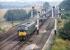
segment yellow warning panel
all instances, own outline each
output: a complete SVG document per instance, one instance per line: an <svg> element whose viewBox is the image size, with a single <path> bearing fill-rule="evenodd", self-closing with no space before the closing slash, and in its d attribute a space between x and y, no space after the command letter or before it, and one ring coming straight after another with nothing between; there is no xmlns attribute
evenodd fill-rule
<svg viewBox="0 0 70 50"><path fill-rule="evenodd" d="M27 33L25 32L19 32L19 36L26 36Z"/></svg>

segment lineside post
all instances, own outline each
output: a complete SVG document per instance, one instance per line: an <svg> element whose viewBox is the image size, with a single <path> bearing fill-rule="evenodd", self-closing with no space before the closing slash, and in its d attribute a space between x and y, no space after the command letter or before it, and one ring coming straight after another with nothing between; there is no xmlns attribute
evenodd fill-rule
<svg viewBox="0 0 70 50"><path fill-rule="evenodd" d="M32 19L34 17L33 10L34 12L34 7L32 7L31 16Z"/></svg>
<svg viewBox="0 0 70 50"><path fill-rule="evenodd" d="M37 34L39 34L39 20L40 12L38 12L37 21L37 27L36 25L37 29Z"/></svg>
<svg viewBox="0 0 70 50"><path fill-rule="evenodd" d="M54 30L55 35L56 35L57 27L57 19L55 19L55 23Z"/></svg>
<svg viewBox="0 0 70 50"><path fill-rule="evenodd" d="M52 9L52 19L54 15L53 14L53 6Z"/></svg>

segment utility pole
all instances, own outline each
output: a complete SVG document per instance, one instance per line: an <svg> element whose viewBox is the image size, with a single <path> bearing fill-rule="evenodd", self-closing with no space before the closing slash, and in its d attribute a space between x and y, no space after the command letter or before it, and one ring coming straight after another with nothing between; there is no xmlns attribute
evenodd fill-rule
<svg viewBox="0 0 70 50"><path fill-rule="evenodd" d="M54 18L55 22L54 27L54 32L56 35L57 25L57 20L58 19ZM54 12L53 12L55 7L53 5L52 10L52 19L54 16Z"/></svg>
<svg viewBox="0 0 70 50"><path fill-rule="evenodd" d="M34 13L34 7L32 7L31 16L32 19L34 16L33 11Z"/></svg>
<svg viewBox="0 0 70 50"><path fill-rule="evenodd" d="M54 30L55 35L56 35L57 27L57 19L55 19L55 23Z"/></svg>
<svg viewBox="0 0 70 50"><path fill-rule="evenodd" d="M55 14L54 13L55 6L53 6L52 9L52 18L53 18Z"/></svg>
<svg viewBox="0 0 70 50"><path fill-rule="evenodd" d="M37 21L37 26L36 24L37 30L37 34L39 34L39 20L40 12L38 12Z"/></svg>
<svg viewBox="0 0 70 50"><path fill-rule="evenodd" d="M60 13L59 7L58 8L58 18L61 16L59 15Z"/></svg>
<svg viewBox="0 0 70 50"><path fill-rule="evenodd" d="M54 15L53 11L54 7L52 7L52 17L53 19Z"/></svg>
<svg viewBox="0 0 70 50"><path fill-rule="evenodd" d="M12 28L14 24L13 23L13 15L12 18Z"/></svg>

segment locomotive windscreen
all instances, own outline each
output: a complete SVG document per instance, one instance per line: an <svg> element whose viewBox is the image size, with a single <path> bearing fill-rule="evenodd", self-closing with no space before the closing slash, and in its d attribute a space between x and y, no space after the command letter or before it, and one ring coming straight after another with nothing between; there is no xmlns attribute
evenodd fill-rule
<svg viewBox="0 0 70 50"><path fill-rule="evenodd" d="M25 30L26 26L24 25L20 25L22 26L18 26L17 29L18 30Z"/></svg>

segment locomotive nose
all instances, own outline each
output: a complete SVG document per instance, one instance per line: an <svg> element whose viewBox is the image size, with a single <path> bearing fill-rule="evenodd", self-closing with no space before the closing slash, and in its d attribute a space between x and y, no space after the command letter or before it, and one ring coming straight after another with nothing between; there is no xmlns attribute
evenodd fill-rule
<svg viewBox="0 0 70 50"><path fill-rule="evenodd" d="M27 34L24 30L23 32L19 32L19 36L26 36Z"/></svg>

